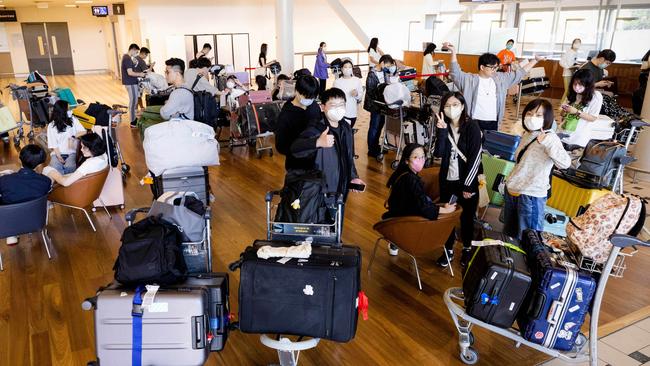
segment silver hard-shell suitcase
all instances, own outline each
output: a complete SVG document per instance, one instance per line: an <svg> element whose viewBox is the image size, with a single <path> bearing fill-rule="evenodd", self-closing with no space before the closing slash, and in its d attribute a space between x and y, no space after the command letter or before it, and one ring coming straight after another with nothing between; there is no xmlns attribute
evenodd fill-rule
<svg viewBox="0 0 650 366"><path fill-rule="evenodd" d="M205 288L182 288L160 289L155 296L153 307L145 308L142 317L142 365L171 366L203 365L207 360L210 349L207 337L209 328L208 293ZM134 291L121 289L113 285L97 293L95 309L95 328L97 364L101 366L124 365L132 365L132 316Z"/></svg>

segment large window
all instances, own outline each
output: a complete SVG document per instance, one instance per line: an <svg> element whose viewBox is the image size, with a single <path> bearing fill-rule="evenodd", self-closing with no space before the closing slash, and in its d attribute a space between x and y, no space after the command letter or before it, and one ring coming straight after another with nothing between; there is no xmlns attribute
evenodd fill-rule
<svg viewBox="0 0 650 366"><path fill-rule="evenodd" d="M610 12L610 16L609 20L613 30L613 34L609 34L610 38L604 40L604 48L609 47L615 51L617 55L617 61L630 61L639 62L643 56L650 48L650 7L643 9L621 9L620 12L614 11Z"/></svg>
<svg viewBox="0 0 650 366"><path fill-rule="evenodd" d="M578 58L585 59L589 51L597 48L598 13L598 9L589 10L585 9L577 10L563 10L559 14L559 18L557 24L557 30L555 36L555 41L553 47L553 55L558 56L571 47L573 40L577 38L581 39L582 46L578 53Z"/></svg>
<svg viewBox="0 0 650 366"><path fill-rule="evenodd" d="M554 10L543 10L539 11L522 11L519 21L519 30L517 50L516 54L526 57L530 57L534 54L546 54L552 49L551 40L551 29L553 29L554 14Z"/></svg>

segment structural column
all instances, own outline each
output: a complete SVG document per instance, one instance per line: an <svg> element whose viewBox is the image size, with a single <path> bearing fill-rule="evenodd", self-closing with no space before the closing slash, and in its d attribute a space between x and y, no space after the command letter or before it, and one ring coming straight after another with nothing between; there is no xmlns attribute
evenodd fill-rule
<svg viewBox="0 0 650 366"><path fill-rule="evenodd" d="M293 8L294 4L293 0L276 0L275 12L276 26L276 52L277 58L282 67L283 73L290 74L294 72L294 55L293 32Z"/></svg>

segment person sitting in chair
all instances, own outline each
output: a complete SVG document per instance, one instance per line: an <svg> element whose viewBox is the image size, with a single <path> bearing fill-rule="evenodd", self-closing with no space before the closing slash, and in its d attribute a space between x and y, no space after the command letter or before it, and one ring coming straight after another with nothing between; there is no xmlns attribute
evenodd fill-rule
<svg viewBox="0 0 650 366"><path fill-rule="evenodd" d="M53 181L65 187L69 186L85 176L98 172L108 167L108 160L106 154L106 146L104 141L97 133L90 133L80 137L81 151L85 159L79 167L71 174L63 175L50 167L43 168L43 174L47 175Z"/></svg>
<svg viewBox="0 0 650 366"><path fill-rule="evenodd" d="M23 167L17 171L3 175L0 171L0 205L5 205L26 202L44 196L51 190L52 184L51 180L47 177L36 172L35 169L46 161L46 153L43 148L35 144L30 144L23 147L20 152L19 158ZM18 237L7 237L7 245L16 245L18 242Z"/></svg>
<svg viewBox="0 0 650 366"><path fill-rule="evenodd" d="M452 204L446 203L441 206L434 203L424 190L424 185L418 174L424 167L425 159L425 154L423 146L416 143L410 143L404 149L400 161L397 168L389 178L386 185L390 190L389 196L385 204L388 211L382 215L382 219L406 216L422 216L430 220L436 220L440 214L453 213L456 209L456 203ZM389 244L389 254L395 256L398 254L398 249L394 244Z"/></svg>

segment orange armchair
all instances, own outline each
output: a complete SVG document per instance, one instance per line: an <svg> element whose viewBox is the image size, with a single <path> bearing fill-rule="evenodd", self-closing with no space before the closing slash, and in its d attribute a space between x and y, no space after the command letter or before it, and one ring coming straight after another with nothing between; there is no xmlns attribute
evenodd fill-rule
<svg viewBox="0 0 650 366"><path fill-rule="evenodd" d="M97 231L86 209L85 208L91 205L95 200L99 199L100 195L108 174L108 168L96 173L90 174L83 177L67 187L56 184L48 198L50 202L63 206L83 211L87 218L93 230ZM103 203L104 209L110 217L110 214Z"/></svg>
<svg viewBox="0 0 650 366"><path fill-rule="evenodd" d="M376 241L368 268L369 273L376 255L377 247L381 241L393 244L405 252L412 258L418 282L418 288L422 290L421 282L416 257L430 255L437 251L439 247L443 246L459 221L462 209L458 208L455 212L448 214L440 214L437 220L429 220L423 217L417 216L396 217L383 220L374 225L373 229L381 235ZM439 198L439 190L438 183L439 167L424 169L420 174L425 186L425 190L434 201ZM450 271L453 277L453 269L449 266Z"/></svg>

